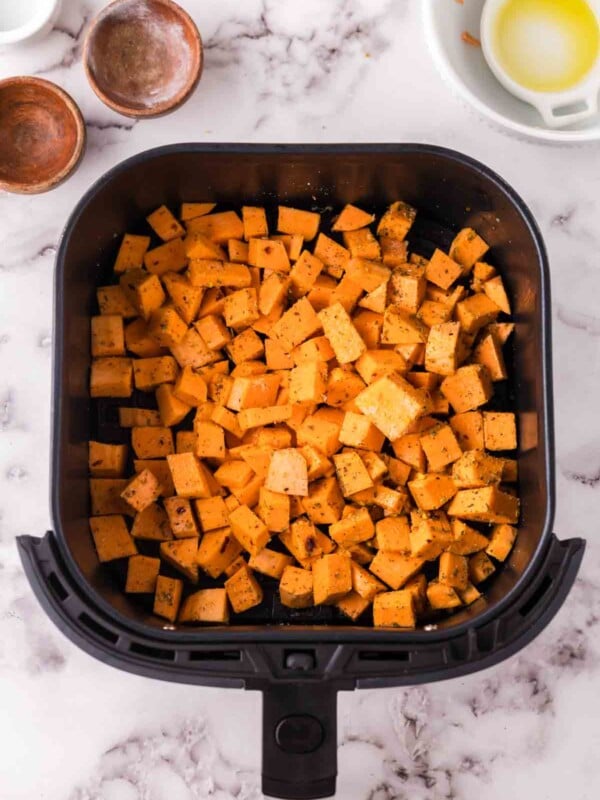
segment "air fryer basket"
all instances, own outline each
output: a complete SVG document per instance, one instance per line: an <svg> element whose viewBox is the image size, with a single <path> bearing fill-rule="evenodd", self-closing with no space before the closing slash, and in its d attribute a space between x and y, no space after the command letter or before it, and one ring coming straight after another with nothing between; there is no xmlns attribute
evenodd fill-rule
<svg viewBox="0 0 600 800"><path fill-rule="evenodd" d="M79 202L68 223L57 255L53 408L52 502L55 530L43 538L21 537L18 544L26 575L47 613L71 640L105 663L146 676L189 683L263 690L263 789L266 794L288 798L327 797L336 790L336 691L356 688L414 684L466 674L499 662L532 640L560 608L575 579L585 545L579 538L561 542L551 532L554 500L548 263L539 231L523 202L497 175L470 158L445 149L419 145L262 146L181 144L148 151L123 162L100 179ZM435 245L446 246L457 228L470 224L491 244L493 260L506 281L514 306L513 379L505 399L519 415L519 492L523 505L518 541L507 562L487 586L485 599L439 623L433 630L379 630L346 624L330 608L297 614L282 607L267 580L265 606L228 627L180 627L166 625L123 592L114 572L99 566L88 529L87 441L92 435L116 441L115 404L89 401L89 318L95 311L95 288L108 280L121 232L132 229L160 202L176 207L182 200L213 200L227 205L260 204L272 208L278 201L326 210L351 201L379 211L399 197L419 208L418 222L411 234L411 248L427 256Z"/></svg>

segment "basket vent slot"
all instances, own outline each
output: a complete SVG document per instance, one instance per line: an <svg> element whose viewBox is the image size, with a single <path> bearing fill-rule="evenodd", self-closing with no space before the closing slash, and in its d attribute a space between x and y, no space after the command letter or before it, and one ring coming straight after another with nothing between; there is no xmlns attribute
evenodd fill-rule
<svg viewBox="0 0 600 800"><path fill-rule="evenodd" d="M528 616L531 611L537 606L552 584L552 578L547 574L542 580L537 588L530 597L519 610L519 614L523 617Z"/></svg>
<svg viewBox="0 0 600 800"><path fill-rule="evenodd" d="M103 626L98 622L87 614L84 612L79 615L79 621L83 623L86 627L105 640L114 644L118 641L119 636Z"/></svg>
<svg viewBox="0 0 600 800"><path fill-rule="evenodd" d="M166 661L174 661L176 655L174 650L158 648L146 645L136 642L131 642L129 649L130 652Z"/></svg>
<svg viewBox="0 0 600 800"><path fill-rule="evenodd" d="M54 572L53 572L48 575L48 581L51 587L55 594L62 603L68 598L69 594L57 576Z"/></svg>
<svg viewBox="0 0 600 800"><path fill-rule="evenodd" d="M193 650L189 652L189 661L242 661L242 654L240 650Z"/></svg>
<svg viewBox="0 0 600 800"><path fill-rule="evenodd" d="M364 651L359 651L358 656L359 661L390 662L406 662L410 660L410 651L396 650L366 650Z"/></svg>

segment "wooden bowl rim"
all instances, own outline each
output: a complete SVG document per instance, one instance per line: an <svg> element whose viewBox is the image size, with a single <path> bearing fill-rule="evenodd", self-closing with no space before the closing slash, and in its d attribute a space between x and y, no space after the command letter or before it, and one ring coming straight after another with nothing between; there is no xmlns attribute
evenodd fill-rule
<svg viewBox="0 0 600 800"><path fill-rule="evenodd" d="M191 31L194 44L193 53L193 63L190 76L186 83L173 97L146 108L133 108L118 102L107 95L97 82L90 65L90 55L91 43L98 26L102 22L121 6L143 0L113 0L94 17L85 38L83 52L83 61L85 73L92 90L103 103L120 114L134 118L147 118L160 116L175 110L187 101L199 82L203 68L203 45L200 33L194 21L185 9L172 0L152 0L150 1L171 9L181 20L183 25Z"/></svg>
<svg viewBox="0 0 600 800"><path fill-rule="evenodd" d="M7 87L15 86L43 88L56 96L74 120L76 129L76 138L71 156L65 165L57 172L47 179L30 183L8 179L0 179L0 189L13 193L28 194L41 193L56 187L65 180L77 166L82 156L86 140L86 126L80 108L70 95L57 84L42 78L31 76L16 76L0 80L0 92Z"/></svg>

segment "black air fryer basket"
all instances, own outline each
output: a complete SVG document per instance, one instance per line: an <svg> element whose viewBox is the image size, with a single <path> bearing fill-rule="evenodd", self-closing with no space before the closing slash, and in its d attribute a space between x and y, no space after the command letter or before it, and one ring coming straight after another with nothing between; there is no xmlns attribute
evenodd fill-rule
<svg viewBox="0 0 600 800"><path fill-rule="evenodd" d="M558 611L572 586L583 555L582 539L560 540L552 533L555 488L552 419L549 275L543 242L532 216L520 198L495 173L464 155L436 147L416 145L213 145L183 144L143 152L113 168L88 191L70 217L58 252L56 272L53 410L52 503L55 530L42 538L20 537L18 544L25 572L44 609L66 636L100 661L140 675L192 684L263 690L263 789L266 795L287 798L321 798L334 794L336 770L336 693L340 690L418 684L463 675L497 664L532 640ZM179 627L166 625L125 594L114 573L98 564L88 526L87 440L93 436L109 441L119 433L109 406L89 400L89 319L95 312L95 288L109 281L120 234L135 227L160 202L175 207L183 200L212 200L229 206L286 204L325 209L351 202L379 211L400 197L420 210L410 237L411 249L428 256L436 245L447 247L456 230L469 224L491 244L491 254L509 289L516 323L508 401L517 413L519 429L519 494L523 505L519 534L510 558L488 583L484 598L428 630L380 630L346 624L330 609L296 612L284 608L268 585L262 611L229 627Z"/></svg>

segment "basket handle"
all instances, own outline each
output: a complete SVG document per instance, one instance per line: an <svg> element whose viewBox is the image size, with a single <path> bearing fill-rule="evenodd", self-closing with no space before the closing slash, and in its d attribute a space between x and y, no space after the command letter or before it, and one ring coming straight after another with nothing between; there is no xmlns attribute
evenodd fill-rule
<svg viewBox="0 0 600 800"><path fill-rule="evenodd" d="M334 796L336 788L337 762L337 691L328 681L274 683L263 692L263 730L262 791L266 796L288 800L312 800Z"/></svg>

